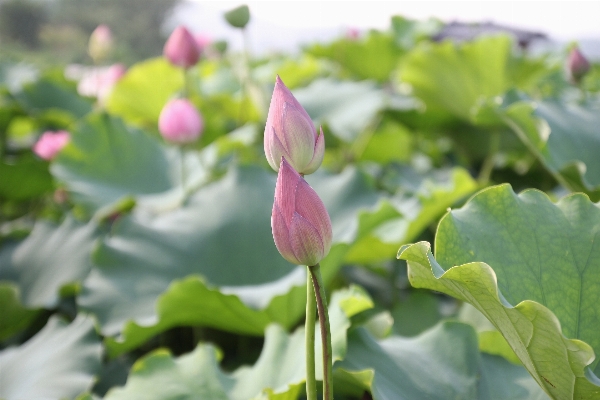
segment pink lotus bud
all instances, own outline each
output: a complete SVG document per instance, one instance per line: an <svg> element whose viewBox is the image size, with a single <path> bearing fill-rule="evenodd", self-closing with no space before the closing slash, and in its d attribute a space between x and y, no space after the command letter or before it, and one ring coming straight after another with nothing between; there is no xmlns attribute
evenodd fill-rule
<svg viewBox="0 0 600 400"><path fill-rule="evenodd" d="M264 149L269 165L277 172L283 156L295 170L302 174L310 174L316 171L321 164L323 159L325 148L324 136L322 132L318 135L311 119L307 113L277 75L266 123L264 138Z"/></svg>
<svg viewBox="0 0 600 400"><path fill-rule="evenodd" d="M360 31L358 28L352 27L350 28L348 28L346 32L346 38L352 40L358 40L360 36Z"/></svg>
<svg viewBox="0 0 600 400"><path fill-rule="evenodd" d="M161 134L166 140L174 143L183 144L195 141L201 134L203 127L203 121L201 115L192 103L186 99L175 99L168 102L164 107L159 116L159 129Z"/></svg>
<svg viewBox="0 0 600 400"><path fill-rule="evenodd" d="M188 30L183 26L178 26L172 33L165 44L163 51L164 56L173 64L187 69L197 63L200 55L200 50L194 38Z"/></svg>
<svg viewBox="0 0 600 400"><path fill-rule="evenodd" d="M332 230L330 218L323 203L317 194L300 175L286 160L282 158L278 174L275 191L275 197L271 220L272 232L277 249L286 260L295 264L312 266L317 264L327 255L331 247L332 237Z"/></svg>
<svg viewBox="0 0 600 400"><path fill-rule="evenodd" d="M91 34L88 46L88 51L94 62L99 62L107 58L111 51L113 46L113 40L112 33L110 29L107 25L101 24Z"/></svg>
<svg viewBox="0 0 600 400"><path fill-rule="evenodd" d="M70 138L70 134L65 131L45 131L41 136L37 142L34 145L32 149L34 153L38 155L41 158L47 160L52 160L61 149L69 142Z"/></svg>
<svg viewBox="0 0 600 400"><path fill-rule="evenodd" d="M122 78L126 71L126 67L122 64L118 63L107 67L96 67L84 72L82 77L78 84L77 89L78 93L84 96L96 97L102 106L112 91L115 84Z"/></svg>
<svg viewBox="0 0 600 400"><path fill-rule="evenodd" d="M567 63L567 70L570 80L577 85L590 69L590 65L588 61L576 46L570 52L568 56Z"/></svg>

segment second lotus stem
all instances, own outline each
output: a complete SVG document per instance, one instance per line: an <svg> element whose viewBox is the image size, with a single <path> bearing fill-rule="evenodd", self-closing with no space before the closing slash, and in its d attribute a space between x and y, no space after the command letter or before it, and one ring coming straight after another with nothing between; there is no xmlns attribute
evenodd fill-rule
<svg viewBox="0 0 600 400"><path fill-rule="evenodd" d="M332 351L331 333L325 291L320 271L320 265L318 264L308 267L311 275L316 297L321 335L323 354L323 400L333 400L333 387L332 360L333 356Z"/></svg>

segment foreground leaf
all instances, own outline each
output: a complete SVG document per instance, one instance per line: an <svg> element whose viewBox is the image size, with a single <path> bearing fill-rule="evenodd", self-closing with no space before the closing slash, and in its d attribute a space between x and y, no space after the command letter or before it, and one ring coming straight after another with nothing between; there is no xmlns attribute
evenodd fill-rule
<svg viewBox="0 0 600 400"><path fill-rule="evenodd" d="M304 328L300 328L290 335L277 325L272 325L267 328L263 350L257 362L251 367L242 367L231 374L222 373L218 365L220 355L213 346L201 344L191 353L175 359L165 350L159 350L137 362L134 367L125 387L111 390L104 399L111 400L138 398L157 400L177 398L186 399L201 398L243 400L254 398L277 399L286 398L295 399L301 391L306 375L304 359ZM370 299L357 287L334 293L331 300L330 311L334 359L342 359L346 353L346 332L350 325L349 317L373 306ZM317 368L318 378L322 375L321 368ZM317 355L322 350L318 346Z"/></svg>
<svg viewBox="0 0 600 400"><path fill-rule="evenodd" d="M79 316L70 324L66 324L56 317L52 317L44 328L35 336L27 342L19 347L6 349L0 352L0 398L9 400L18 399L43 399L74 398L81 393L90 389L94 381L94 376L100 370L101 356L101 347L99 339L95 333L92 318Z"/></svg>
<svg viewBox="0 0 600 400"><path fill-rule="evenodd" d="M584 195L571 195L554 205L544 193L531 190L517 196L507 184L483 190L462 209L448 213L440 223L436 238L436 259L431 255L428 244L422 242L400 250L399 257L408 261L410 282L415 286L439 291L470 303L485 315L503 335L525 367L544 390L554 398L595 398L600 392L600 385L587 366L594 368L599 360L594 361L594 349L600 349L600 339L597 334L600 327L600 320L595 310L600 298L600 247L595 246L594 238L600 230L600 209Z"/></svg>

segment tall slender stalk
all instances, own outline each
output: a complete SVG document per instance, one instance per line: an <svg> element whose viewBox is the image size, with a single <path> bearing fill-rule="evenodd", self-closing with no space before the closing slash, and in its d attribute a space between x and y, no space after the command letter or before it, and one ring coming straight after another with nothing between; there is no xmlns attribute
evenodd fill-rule
<svg viewBox="0 0 600 400"><path fill-rule="evenodd" d="M310 271L307 271L307 297L306 310L305 333L306 355L306 388L307 400L317 400L316 382L315 373L315 328L316 306L316 300L314 288Z"/></svg>
<svg viewBox="0 0 600 400"><path fill-rule="evenodd" d="M322 342L323 354L323 400L333 400L333 385L332 362L332 349L330 325L329 320L325 291L320 271L320 265L308 266L311 274L315 292L317 304Z"/></svg>

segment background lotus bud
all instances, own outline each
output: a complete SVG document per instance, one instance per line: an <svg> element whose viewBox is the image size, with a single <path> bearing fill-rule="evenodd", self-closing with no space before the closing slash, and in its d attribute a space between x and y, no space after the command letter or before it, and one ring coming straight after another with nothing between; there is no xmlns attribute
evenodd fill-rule
<svg viewBox="0 0 600 400"><path fill-rule="evenodd" d="M164 56L173 64L187 69L197 63L200 55L200 50L194 38L188 30L183 26L178 26L172 33L166 42L163 51Z"/></svg>
<svg viewBox="0 0 600 400"><path fill-rule="evenodd" d="M590 68L590 65L588 61L580 51L577 47L573 47L570 52L568 56L567 63L567 72L571 81L576 84L580 83L581 79L586 75Z"/></svg>
<svg viewBox="0 0 600 400"><path fill-rule="evenodd" d="M272 232L277 249L286 260L295 264L313 266L320 262L328 253L331 247L332 237L332 230L330 218L326 209L318 195L289 163L283 158L281 162L276 183L275 196L271 220Z"/></svg>
<svg viewBox="0 0 600 400"><path fill-rule="evenodd" d="M161 134L166 140L174 143L183 144L195 141L201 134L203 127L203 121L201 115L192 103L186 99L176 99L168 102L164 107L159 116L159 130Z"/></svg>
<svg viewBox="0 0 600 400"><path fill-rule="evenodd" d="M32 149L35 154L36 154L41 158L47 160L52 160L63 147L69 142L70 138L70 134L65 131L45 131L34 145Z"/></svg>
<svg viewBox="0 0 600 400"><path fill-rule="evenodd" d="M250 17L249 9L247 5L242 5L229 11L224 14L226 21L232 26L238 28L244 28L249 21Z"/></svg>
<svg viewBox="0 0 600 400"><path fill-rule="evenodd" d="M122 78L126 71L126 67L122 64L118 63L107 67L96 67L84 72L78 84L77 89L78 93L84 96L96 97L101 105L104 103L110 94L115 84Z"/></svg>
<svg viewBox="0 0 600 400"><path fill-rule="evenodd" d="M107 58L112 50L113 46L113 38L112 33L110 29L107 25L101 24L91 34L88 46L88 52L96 64Z"/></svg>
<svg viewBox="0 0 600 400"><path fill-rule="evenodd" d="M311 119L307 113L277 75L266 123L264 138L264 146L266 157L270 166L277 172L283 156L295 170L302 174L310 174L317 170L323 159L325 148L324 136L322 132L318 135Z"/></svg>

